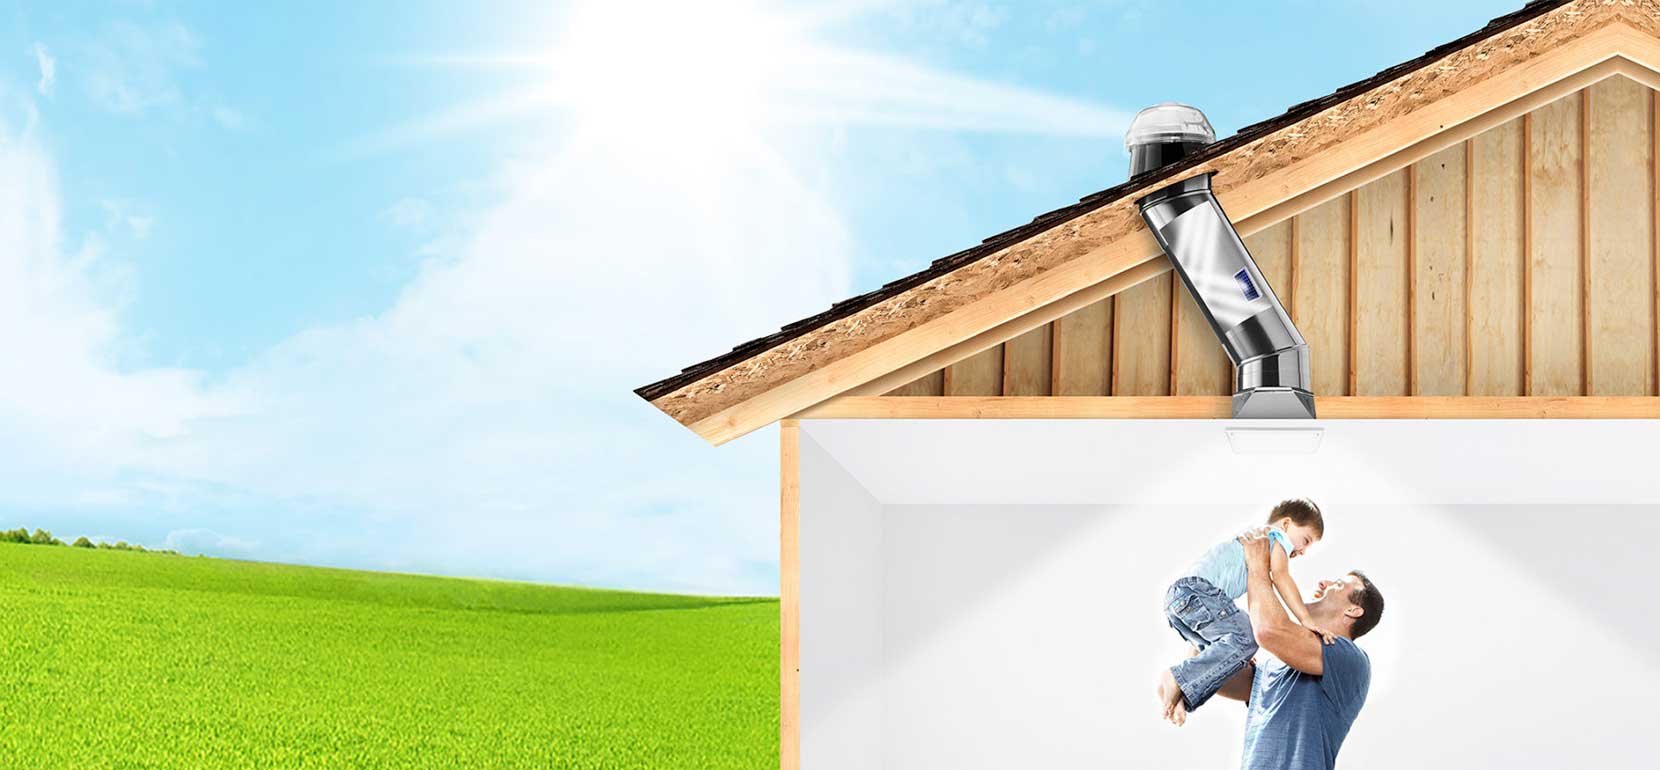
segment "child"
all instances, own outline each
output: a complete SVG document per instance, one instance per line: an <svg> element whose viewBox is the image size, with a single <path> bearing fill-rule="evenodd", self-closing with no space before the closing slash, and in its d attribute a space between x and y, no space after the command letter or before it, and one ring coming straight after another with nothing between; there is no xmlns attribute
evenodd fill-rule
<svg viewBox="0 0 1660 770"><path fill-rule="evenodd" d="M1211 549L1166 591L1166 611L1169 624L1198 649L1194 656L1161 673L1159 695L1166 719L1181 726L1188 712L1199 707L1256 653L1258 648L1248 616L1234 602L1247 590L1247 569L1241 544L1231 537ZM1318 506L1308 499L1285 500L1274 507L1268 518L1271 555L1270 572L1275 591L1299 622L1331 641L1330 635L1314 626L1297 587L1287 572L1288 560L1301 555L1323 536L1323 518Z"/></svg>

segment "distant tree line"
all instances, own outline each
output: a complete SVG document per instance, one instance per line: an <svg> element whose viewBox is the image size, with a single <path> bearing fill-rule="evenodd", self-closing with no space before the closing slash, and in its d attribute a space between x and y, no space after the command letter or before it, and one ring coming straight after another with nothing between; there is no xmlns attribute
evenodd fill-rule
<svg viewBox="0 0 1660 770"><path fill-rule="evenodd" d="M38 528L31 532L24 527L10 530L0 530L0 543L11 543L37 545L66 546L80 548L130 551L179 555L177 551L162 549L148 549L143 546L120 541L115 543L99 542L95 543L83 535L71 543L66 543L46 530Z"/></svg>

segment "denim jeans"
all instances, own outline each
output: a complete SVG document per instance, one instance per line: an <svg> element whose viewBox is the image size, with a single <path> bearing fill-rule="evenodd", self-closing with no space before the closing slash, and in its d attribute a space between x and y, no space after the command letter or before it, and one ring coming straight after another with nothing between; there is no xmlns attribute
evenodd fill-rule
<svg viewBox="0 0 1660 770"><path fill-rule="evenodd" d="M1235 603L1206 579L1191 576L1179 579L1167 590L1166 611L1169 624L1188 641L1200 649L1200 653L1172 667L1172 672L1182 692L1189 712L1196 709L1206 701L1255 654L1258 648L1248 617Z"/></svg>

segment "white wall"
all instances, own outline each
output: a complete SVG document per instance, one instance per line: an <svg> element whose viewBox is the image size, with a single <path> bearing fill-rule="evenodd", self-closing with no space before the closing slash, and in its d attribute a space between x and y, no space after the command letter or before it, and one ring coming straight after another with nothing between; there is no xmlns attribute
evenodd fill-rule
<svg viewBox="0 0 1660 770"><path fill-rule="evenodd" d="M858 754L830 755L805 705L815 686L804 667L804 759L810 767L976 768L1237 767L1243 716L1238 704L1215 700L1179 730L1158 721L1152 687L1157 670L1184 652L1158 611L1167 582L1213 541L1263 515L1259 506L890 506L880 509L880 532L870 531L870 509L861 502L836 519L839 543L819 554L868 559L860 537L881 542L879 569L861 560L857 571L884 575L878 588L865 579L844 584L848 603L881 596L881 695L861 683L862 720L835 722L841 731L868 730L873 719L881 723L881 763L860 740ZM1651 564L1660 553L1660 507L1486 506L1344 506L1328 507L1329 537L1291 570L1301 584L1354 567L1366 569L1389 601L1382 626L1360 642L1375 664L1371 696L1340 757L1344 769L1455 766L1649 768L1660 753L1660 732L1652 710L1660 668L1651 652L1660 638L1660 606ZM824 606L838 589L818 582L828 576L807 570L804 555L803 648L826 652ZM868 617L838 631L860 633L858 673L869 676Z"/></svg>
<svg viewBox="0 0 1660 770"><path fill-rule="evenodd" d="M802 765L805 770L881 767L883 712L881 672L882 520L880 504L809 436L800 436L801 691Z"/></svg>

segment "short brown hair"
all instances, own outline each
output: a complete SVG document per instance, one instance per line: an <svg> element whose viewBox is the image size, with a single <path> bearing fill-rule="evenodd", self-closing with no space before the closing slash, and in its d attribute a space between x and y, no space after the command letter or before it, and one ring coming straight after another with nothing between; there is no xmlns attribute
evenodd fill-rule
<svg viewBox="0 0 1660 770"><path fill-rule="evenodd" d="M1361 585L1351 590L1349 598L1352 603L1362 609L1364 614L1353 620L1351 627L1351 639L1357 639L1369 632L1380 622L1384 607L1384 599L1376 587L1363 572L1355 569L1348 573L1359 579Z"/></svg>
<svg viewBox="0 0 1660 770"><path fill-rule="evenodd" d="M1282 518L1290 518L1294 524L1311 527L1317 537L1324 538L1324 526L1323 517L1319 507L1313 501L1306 498L1298 498L1283 501L1276 505L1269 515L1267 523L1272 524Z"/></svg>

